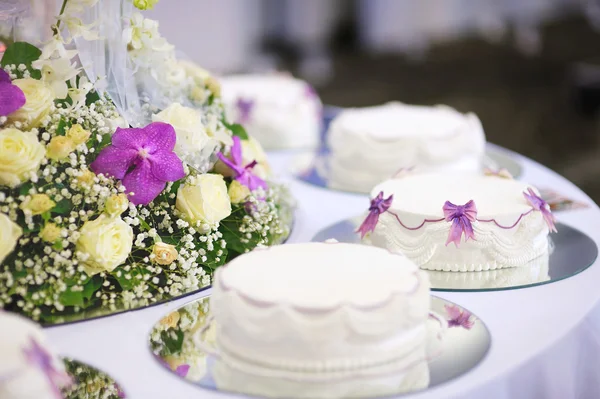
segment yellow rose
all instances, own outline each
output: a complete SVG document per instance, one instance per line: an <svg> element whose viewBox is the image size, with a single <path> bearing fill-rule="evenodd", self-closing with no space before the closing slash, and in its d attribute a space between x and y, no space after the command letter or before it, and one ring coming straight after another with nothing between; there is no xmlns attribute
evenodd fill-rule
<svg viewBox="0 0 600 399"><path fill-rule="evenodd" d="M183 217L193 224L200 222L212 224L218 223L223 219L231 214L231 206L225 182L221 175L211 174L203 174L190 179L189 181L179 187L176 200L176 207Z"/></svg>
<svg viewBox="0 0 600 399"><path fill-rule="evenodd" d="M75 124L70 127L65 136L70 139L77 146L87 142L91 135L90 131L86 130L79 124Z"/></svg>
<svg viewBox="0 0 600 399"><path fill-rule="evenodd" d="M47 223L41 231L39 235L42 240L47 242L52 243L56 242L61 236L61 228L56 225L57 224L51 223Z"/></svg>
<svg viewBox="0 0 600 399"><path fill-rule="evenodd" d="M80 186L86 187L90 188L93 184L96 176L93 172L89 170L84 170L81 175L76 178L77 182Z"/></svg>
<svg viewBox="0 0 600 399"><path fill-rule="evenodd" d="M15 79L12 83L20 88L26 96L26 102L23 107L8 116L9 123L18 121L24 124L26 130L40 126L42 120L49 112L55 98L54 92L51 87L42 81L29 78L24 79Z"/></svg>
<svg viewBox="0 0 600 399"><path fill-rule="evenodd" d="M86 221L80 231L80 236L76 246L77 250L88 257L82 263L86 272L90 276L105 271L109 272L125 262L132 249L133 239L133 229L119 217L113 218L107 216L103 214L93 221Z"/></svg>
<svg viewBox="0 0 600 399"><path fill-rule="evenodd" d="M55 207L56 203L49 197L45 194L34 194L26 198L24 202L20 204L20 209L24 211L29 211L33 215L39 215L50 210Z"/></svg>
<svg viewBox="0 0 600 399"><path fill-rule="evenodd" d="M45 151L44 146L40 143L35 135L31 133L26 133L17 129L9 128L0 130L0 185L5 185L11 187L15 187L27 180L31 172L37 172L45 155Z"/></svg>
<svg viewBox="0 0 600 399"><path fill-rule="evenodd" d="M231 203L236 204L243 202L250 194L250 190L245 186L239 183L239 182L235 180L230 184L228 192L231 202Z"/></svg>
<svg viewBox="0 0 600 399"><path fill-rule="evenodd" d="M221 86L218 80L211 76L205 80L205 82L206 86L210 92L212 92L215 97L220 97L221 95Z"/></svg>
<svg viewBox="0 0 600 399"><path fill-rule="evenodd" d="M174 311L160 320L159 324L167 328L173 328L177 327L178 324L180 319L180 314L176 311Z"/></svg>
<svg viewBox="0 0 600 399"><path fill-rule="evenodd" d="M48 158L55 160L62 160L66 158L76 147L73 141L69 138L65 136L54 136L48 145L46 150Z"/></svg>
<svg viewBox="0 0 600 399"><path fill-rule="evenodd" d="M0 213L0 263L13 251L16 245L18 240L22 234L22 230L20 226L14 223L6 214Z"/></svg>
<svg viewBox="0 0 600 399"><path fill-rule="evenodd" d="M178 255L176 248L172 245L167 244L162 242L159 242L154 245L153 251L154 257L153 261L161 265L168 265L177 259Z"/></svg>
<svg viewBox="0 0 600 399"><path fill-rule="evenodd" d="M241 140L242 152L243 161L244 165L248 164L255 160L259 163L251 170L253 174L263 179L267 179L271 172L266 153L260 143L253 137L249 136L249 140Z"/></svg>
<svg viewBox="0 0 600 399"><path fill-rule="evenodd" d="M108 215L113 216L118 216L128 209L129 203L127 196L124 194L119 194L117 195L113 195L107 199L104 210Z"/></svg>

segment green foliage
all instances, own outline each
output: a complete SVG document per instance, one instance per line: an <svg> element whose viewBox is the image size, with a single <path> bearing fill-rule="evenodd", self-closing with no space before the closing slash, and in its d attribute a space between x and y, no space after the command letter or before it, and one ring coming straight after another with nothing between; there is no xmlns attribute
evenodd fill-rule
<svg viewBox="0 0 600 399"><path fill-rule="evenodd" d="M41 79L41 71L32 68L31 65L34 61L38 60L41 54L41 50L31 44L24 42L16 42L7 48L0 63L0 66L4 67L7 65L17 65L24 64L29 71L32 78L37 79Z"/></svg>
<svg viewBox="0 0 600 399"><path fill-rule="evenodd" d="M163 344L163 347L161 351L161 356L166 356L179 353L181 351L184 339L184 334L181 330L177 329L169 329L169 330L161 332L161 340Z"/></svg>
<svg viewBox="0 0 600 399"><path fill-rule="evenodd" d="M226 128L232 132L233 136L236 136L243 140L247 140L250 138L249 137L245 129L242 125L235 123L233 124L229 124L223 117L222 122Z"/></svg>

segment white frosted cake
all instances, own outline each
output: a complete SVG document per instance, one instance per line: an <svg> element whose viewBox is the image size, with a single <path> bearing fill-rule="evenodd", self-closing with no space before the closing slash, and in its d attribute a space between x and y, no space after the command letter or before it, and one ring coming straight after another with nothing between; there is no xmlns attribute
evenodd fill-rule
<svg viewBox="0 0 600 399"><path fill-rule="evenodd" d="M400 171L410 169L423 172L454 172L458 171L480 173L485 147L485 136L479 119L473 114L464 114L445 106L416 106L393 102L385 105L345 110L332 121L327 137L330 154L328 161L328 183L330 187L345 190L368 193L377 184L392 177Z"/></svg>
<svg viewBox="0 0 600 399"><path fill-rule="evenodd" d="M71 382L70 378L65 372L63 363L53 352L49 350L44 336L40 327L31 321L16 315L0 311L0 399L56 399L62 397L60 393L62 389L67 387Z"/></svg>
<svg viewBox="0 0 600 399"><path fill-rule="evenodd" d="M287 75L278 74L268 75L240 75L228 76L221 79L222 91L222 99L224 103L228 119L233 122L242 124L250 135L254 136L266 150L306 148L315 148L319 145L322 122L322 104L317 94L307 83Z"/></svg>
<svg viewBox="0 0 600 399"><path fill-rule="evenodd" d="M410 174L403 177L386 181L373 189L371 205L365 221L358 231L374 245L403 253L423 269L446 271L482 271L513 267L526 266L536 259L548 255L548 235L550 230L554 230L554 220L547 203L541 199L535 189L522 182L496 176L482 176L463 174Z"/></svg>
<svg viewBox="0 0 600 399"><path fill-rule="evenodd" d="M245 254L216 272L210 304L216 326L216 345L222 359L213 377L220 388L254 395L323 398L336 397L356 379L368 378L371 386L373 378L387 381L372 388L391 393L427 387L429 377L426 365L427 323L430 303L428 277L406 258L378 248L353 244L329 243L311 243L278 246Z"/></svg>

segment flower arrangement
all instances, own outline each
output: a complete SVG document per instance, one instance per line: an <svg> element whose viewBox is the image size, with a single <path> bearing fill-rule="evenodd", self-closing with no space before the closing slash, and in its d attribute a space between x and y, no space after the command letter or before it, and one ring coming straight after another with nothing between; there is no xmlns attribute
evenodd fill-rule
<svg viewBox="0 0 600 399"><path fill-rule="evenodd" d="M98 370L73 360L69 359L64 359L65 368L68 374L73 378L74 382L70 387L63 390L63 397L66 399L121 399L126 398L125 394L117 383L108 375Z"/></svg>
<svg viewBox="0 0 600 399"><path fill-rule="evenodd" d="M239 126L225 120L217 81L202 69L176 59L171 45L158 35L157 24L134 13L121 38L138 87L142 87L140 110L135 119L103 84L115 85L111 77L91 76L83 61L85 54L71 48L73 44L103 39L91 24L82 23L86 8L96 6L99 0L64 0L61 14L53 28L54 37L40 49L23 41L12 44L1 59L0 80L0 306L42 320L95 308L114 310L142 306L208 286L214 270L234 257L256 247L277 244L289 234L292 204L286 189L270 181L270 170L262 147ZM150 7L157 1L134 1L141 8ZM161 62L147 62L159 53Z"/></svg>

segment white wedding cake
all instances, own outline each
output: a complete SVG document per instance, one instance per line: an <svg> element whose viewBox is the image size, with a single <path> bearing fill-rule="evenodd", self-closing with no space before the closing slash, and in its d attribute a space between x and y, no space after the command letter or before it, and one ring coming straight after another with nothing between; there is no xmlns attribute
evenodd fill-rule
<svg viewBox="0 0 600 399"><path fill-rule="evenodd" d="M385 105L345 110L331 122L327 136L330 153L328 160L328 185L333 188L368 193L377 184L405 170L444 172L481 172L485 146L485 136L479 119L472 113L464 114L445 106L416 106L393 102Z"/></svg>
<svg viewBox="0 0 600 399"><path fill-rule="evenodd" d="M287 244L248 253L217 270L211 298L211 309L216 325L216 345L221 358L213 376L219 388L268 397L336 398L350 386L371 386L372 392L392 394L427 387L429 378L426 361L427 323L430 303L428 276L406 258L379 248L353 244L330 243Z"/></svg>
<svg viewBox="0 0 600 399"><path fill-rule="evenodd" d="M55 399L62 397L60 391L71 384L71 379L65 371L63 362L48 348L45 337L40 327L34 323L20 316L0 311L0 399Z"/></svg>
<svg viewBox="0 0 600 399"><path fill-rule="evenodd" d="M233 122L242 124L250 135L256 138L266 150L309 148L316 148L319 144L322 125L322 103L313 88L305 82L283 74L271 74L267 75L238 75L223 77L221 81L222 99L224 103L228 119Z"/></svg>
<svg viewBox="0 0 600 399"><path fill-rule="evenodd" d="M368 214L358 231L373 245L402 253L423 269L443 271L482 271L513 267L526 266L540 257L547 256L549 247L548 238L549 231L554 229L554 219L547 204L535 189L522 182L502 177L464 174L412 174L386 181L374 188L371 195L372 199Z"/></svg>

